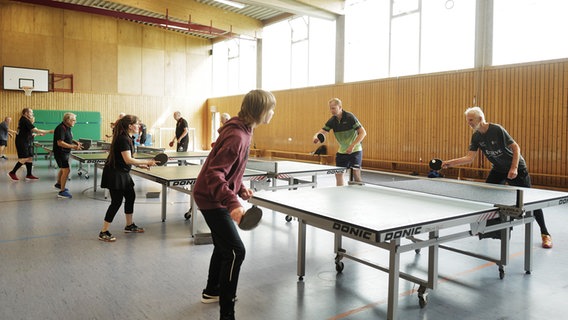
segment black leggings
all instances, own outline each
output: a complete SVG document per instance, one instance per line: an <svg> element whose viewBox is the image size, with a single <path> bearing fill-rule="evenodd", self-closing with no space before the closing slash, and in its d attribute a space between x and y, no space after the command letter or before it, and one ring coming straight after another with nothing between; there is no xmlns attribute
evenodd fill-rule
<svg viewBox="0 0 568 320"><path fill-rule="evenodd" d="M133 187L126 189L108 189L111 197L111 203L108 208L105 216L104 221L112 224L113 220L121 206L123 198L125 199L125 205L124 210L125 214L132 214L133 212L136 195Z"/></svg>
<svg viewBox="0 0 568 320"><path fill-rule="evenodd" d="M213 252L211 257L206 291L211 292L219 292L220 315L226 315L234 313L234 302L233 298L236 296L237 286L241 265L245 257L245 248L234 223L227 209L222 208L218 209L206 210L201 210L210 229L214 246Z"/></svg>
<svg viewBox="0 0 568 320"><path fill-rule="evenodd" d="M498 184L503 184L507 183L512 186L531 188L531 181L529 173L526 169L519 170L517 177L514 179L508 179L507 176L508 173L504 173L498 172L492 169L489 174L486 180L487 183ZM543 212L540 208L532 211L536 221L540 228L541 234L550 235L546 227Z"/></svg>

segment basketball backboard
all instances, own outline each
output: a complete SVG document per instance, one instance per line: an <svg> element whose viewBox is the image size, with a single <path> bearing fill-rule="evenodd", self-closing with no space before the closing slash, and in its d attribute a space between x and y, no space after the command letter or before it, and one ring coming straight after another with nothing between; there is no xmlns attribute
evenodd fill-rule
<svg viewBox="0 0 568 320"><path fill-rule="evenodd" d="M49 76L49 70L45 69L39 69L27 68L4 66L3 69L3 90L23 90L24 87L32 87L34 92L48 92Z"/></svg>

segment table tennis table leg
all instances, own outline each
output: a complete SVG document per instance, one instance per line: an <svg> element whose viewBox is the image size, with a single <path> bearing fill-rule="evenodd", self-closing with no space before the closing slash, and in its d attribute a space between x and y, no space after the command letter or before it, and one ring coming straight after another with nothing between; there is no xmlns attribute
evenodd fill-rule
<svg viewBox="0 0 568 320"><path fill-rule="evenodd" d="M94 167L94 175L93 179L94 183L94 193L96 193L97 187L97 173L98 167L97 169L97 165L95 162Z"/></svg>
<svg viewBox="0 0 568 320"><path fill-rule="evenodd" d="M165 222L166 218L167 199L167 188L166 184L163 184L162 187L162 193L161 212L161 216L162 222Z"/></svg>
<svg viewBox="0 0 568 320"><path fill-rule="evenodd" d="M298 218L298 247L297 270L297 274L301 282L305 274L305 269L306 247L306 224L304 220Z"/></svg>
<svg viewBox="0 0 568 320"><path fill-rule="evenodd" d="M400 271L400 253L396 250L400 245L400 239L394 239L389 244L389 274L388 289L387 320L396 320L396 313L398 306L399 283Z"/></svg>
<svg viewBox="0 0 568 320"><path fill-rule="evenodd" d="M532 270L532 262L533 248L532 244L533 234L533 226L532 219L530 222L525 224L525 253L524 262L525 270L526 274L531 274ZM532 216L532 212L529 212L529 215Z"/></svg>
<svg viewBox="0 0 568 320"><path fill-rule="evenodd" d="M510 232L510 228L508 227L506 228L501 230L501 252L499 270L499 275L500 279L503 279L505 275L504 268L504 266L508 264L509 260L509 254ZM511 218L507 217L505 220L509 222Z"/></svg>

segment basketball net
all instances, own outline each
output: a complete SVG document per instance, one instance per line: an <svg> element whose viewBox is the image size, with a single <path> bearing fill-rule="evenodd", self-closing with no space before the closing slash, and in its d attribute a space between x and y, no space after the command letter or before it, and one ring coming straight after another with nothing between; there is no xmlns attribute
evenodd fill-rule
<svg viewBox="0 0 568 320"><path fill-rule="evenodd" d="M32 95L33 87L25 86L23 86L22 89L24 92L26 96L30 96Z"/></svg>

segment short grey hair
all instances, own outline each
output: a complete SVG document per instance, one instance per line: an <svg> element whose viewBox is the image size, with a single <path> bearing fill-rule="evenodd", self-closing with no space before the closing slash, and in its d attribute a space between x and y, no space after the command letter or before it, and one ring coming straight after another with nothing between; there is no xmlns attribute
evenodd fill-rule
<svg viewBox="0 0 568 320"><path fill-rule="evenodd" d="M475 115L484 121L485 121L485 117L484 113L480 107L478 106L467 108L464 114L467 116L469 114L473 114Z"/></svg>

